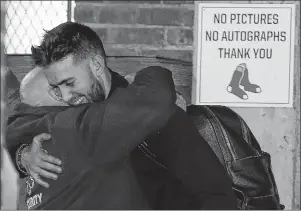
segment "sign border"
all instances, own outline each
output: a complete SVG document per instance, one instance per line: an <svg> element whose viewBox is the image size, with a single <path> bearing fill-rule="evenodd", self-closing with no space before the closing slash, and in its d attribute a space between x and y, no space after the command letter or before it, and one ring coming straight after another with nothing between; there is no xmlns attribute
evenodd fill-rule
<svg viewBox="0 0 301 211"><path fill-rule="evenodd" d="M273 4L261 3L252 4L246 3L204 3L200 1L195 1L194 29L194 44L193 61L192 84L192 92L191 98L192 104L199 105L219 105L235 107L286 107L293 108L294 78L294 63L295 41L296 33L295 29L296 9L296 3L277 3ZM201 76L201 48L202 40L199 40L199 34L203 32L199 28L199 16L203 15L202 10L204 8L232 8L230 7L240 8L238 7L245 8L289 8L291 13L290 18L291 18L290 25L290 54L289 61L290 59L289 70L289 86L288 103L274 103L250 102L252 103L244 102L201 102L201 94L200 90Z"/></svg>

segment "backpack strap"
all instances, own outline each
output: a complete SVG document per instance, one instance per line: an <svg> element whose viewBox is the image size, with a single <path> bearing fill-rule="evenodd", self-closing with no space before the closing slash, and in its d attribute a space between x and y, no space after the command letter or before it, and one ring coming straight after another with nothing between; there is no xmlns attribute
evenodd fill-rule
<svg viewBox="0 0 301 211"><path fill-rule="evenodd" d="M220 161L226 169L228 171L226 167L235 159L236 155L234 151L233 152L233 147L229 139L227 132L223 128L219 120L216 116L211 110L208 106L203 106L189 105L187 108L187 113L194 123L198 129L200 133L204 138L213 150L217 156Z"/></svg>

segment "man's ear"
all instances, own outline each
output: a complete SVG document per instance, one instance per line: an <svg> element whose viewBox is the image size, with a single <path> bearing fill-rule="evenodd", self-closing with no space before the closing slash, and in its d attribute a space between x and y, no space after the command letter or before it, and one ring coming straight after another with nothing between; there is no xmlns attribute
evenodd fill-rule
<svg viewBox="0 0 301 211"><path fill-rule="evenodd" d="M103 57L99 55L95 55L97 56L92 57L89 62L89 65L92 72L95 76L97 78L101 78L104 73L105 69L105 61Z"/></svg>

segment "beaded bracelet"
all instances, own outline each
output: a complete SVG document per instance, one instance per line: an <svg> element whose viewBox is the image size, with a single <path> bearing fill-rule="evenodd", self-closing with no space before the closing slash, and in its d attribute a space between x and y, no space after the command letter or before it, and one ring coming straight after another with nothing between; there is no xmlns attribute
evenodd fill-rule
<svg viewBox="0 0 301 211"><path fill-rule="evenodd" d="M27 171L26 170L22 165L21 163L21 159L22 153L25 147L29 146L29 144L24 144L20 146L16 153L16 163L18 168L23 174L28 175Z"/></svg>

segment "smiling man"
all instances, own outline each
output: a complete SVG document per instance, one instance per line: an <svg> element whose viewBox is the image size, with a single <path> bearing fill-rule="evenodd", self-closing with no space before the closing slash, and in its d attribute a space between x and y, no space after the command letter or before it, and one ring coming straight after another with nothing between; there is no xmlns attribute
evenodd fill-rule
<svg viewBox="0 0 301 211"><path fill-rule="evenodd" d="M107 78L104 80L98 80L94 75L96 73L99 79L104 79L99 74L104 74L109 72L109 70L102 70L105 72L101 73L95 72L93 73L91 67L95 64L90 64L74 63L74 57L70 55L66 57L63 63L55 63L45 69L45 74L51 87L54 89L63 102L65 102L72 106L77 105L84 103L91 103L97 101L101 101L108 97L110 84L104 83L111 80L110 74L107 74ZM102 57L98 56L94 57L96 64L104 66L101 68L105 68ZM82 71L83 69L87 69L87 71ZM101 67L96 67L95 68L99 69Z"/></svg>

